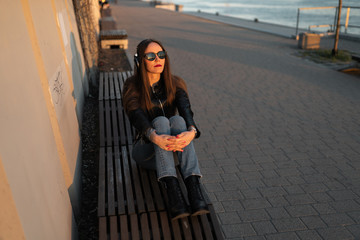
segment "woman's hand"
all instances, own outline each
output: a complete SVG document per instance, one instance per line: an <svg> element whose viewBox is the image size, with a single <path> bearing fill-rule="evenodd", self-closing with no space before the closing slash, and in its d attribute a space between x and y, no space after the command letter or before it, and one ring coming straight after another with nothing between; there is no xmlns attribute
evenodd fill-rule
<svg viewBox="0 0 360 240"><path fill-rule="evenodd" d="M169 148L174 151L180 151L182 152L185 147L191 143L191 142L195 137L195 131L186 131L179 134L174 137L174 140L171 141L172 143L168 145Z"/></svg>
<svg viewBox="0 0 360 240"><path fill-rule="evenodd" d="M195 137L195 131L191 130L193 131L186 131L181 133L176 136L164 135L157 135L155 131L150 135L150 140L161 148L167 151L174 151L172 152L179 151L183 152L183 148L190 144L191 142Z"/></svg>

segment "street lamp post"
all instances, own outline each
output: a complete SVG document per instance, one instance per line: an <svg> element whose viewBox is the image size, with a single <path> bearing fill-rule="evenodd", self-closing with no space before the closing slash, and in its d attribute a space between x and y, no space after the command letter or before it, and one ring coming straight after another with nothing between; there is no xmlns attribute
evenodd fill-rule
<svg viewBox="0 0 360 240"><path fill-rule="evenodd" d="M340 26L341 13L342 5L342 0L339 0L338 12L337 17L336 33L335 36L334 47L332 51L332 55L335 56L338 54L338 44L339 40Z"/></svg>

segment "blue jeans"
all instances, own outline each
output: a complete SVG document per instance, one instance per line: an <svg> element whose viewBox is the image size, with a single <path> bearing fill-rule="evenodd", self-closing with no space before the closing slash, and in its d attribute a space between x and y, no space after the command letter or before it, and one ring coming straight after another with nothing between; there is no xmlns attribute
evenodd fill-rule
<svg viewBox="0 0 360 240"><path fill-rule="evenodd" d="M157 174L159 180L164 177L172 176L177 177L173 152L164 150L152 143L146 143L141 140L135 144L132 153L133 158L139 166L149 169L156 170ZM174 116L169 119L165 117L161 116L154 119L152 122L153 127L158 135L166 134L175 136L187 130L185 120L180 116ZM184 152L176 152L179 160L180 168L184 178L186 178L191 175L202 176L200 172L198 160L195 151L193 142L192 142L182 150Z"/></svg>

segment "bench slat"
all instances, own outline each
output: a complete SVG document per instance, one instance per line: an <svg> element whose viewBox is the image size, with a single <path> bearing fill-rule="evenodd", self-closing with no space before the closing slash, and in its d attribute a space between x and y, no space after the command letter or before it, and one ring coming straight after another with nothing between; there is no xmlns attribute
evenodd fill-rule
<svg viewBox="0 0 360 240"><path fill-rule="evenodd" d="M223 238L222 231L221 233L221 228L217 219L217 218L213 205L208 205L210 213L210 216L212 220L211 223L212 221L213 228L214 228L217 239L222 240Z"/></svg>
<svg viewBox="0 0 360 240"><path fill-rule="evenodd" d="M168 219L167 215L165 211L161 211L160 213L161 227L163 234L163 239L170 239L171 237L171 233L168 221Z"/></svg>
<svg viewBox="0 0 360 240"><path fill-rule="evenodd" d="M155 240L159 240L161 239L160 230L159 232L158 218L156 212L150 212L150 220L152 232L152 238Z"/></svg>
<svg viewBox="0 0 360 240"><path fill-rule="evenodd" d="M118 239L118 234L117 221L118 223L117 218L117 216L111 216L110 219L110 238L111 240L116 239Z"/></svg>
<svg viewBox="0 0 360 240"><path fill-rule="evenodd" d="M203 239L202 234L201 228L198 220L197 216L193 216L195 217L191 217L191 222L193 229L195 229L194 233L195 237L196 240L201 240Z"/></svg>
<svg viewBox="0 0 360 240"><path fill-rule="evenodd" d="M127 216L125 215L121 215L120 218L120 229L121 239L129 239L128 224Z"/></svg>
<svg viewBox="0 0 360 240"><path fill-rule="evenodd" d="M139 171L140 171L140 175L143 187L145 200L147 206L147 210L150 212L155 211L155 207L152 195L151 194L151 189L149 184L148 171L142 168L140 168Z"/></svg>
<svg viewBox="0 0 360 240"><path fill-rule="evenodd" d="M105 217L100 217L99 220L99 240L107 240L107 222L106 224L107 218Z"/></svg>
<svg viewBox="0 0 360 240"><path fill-rule="evenodd" d="M110 100L114 100L115 98L115 90L114 77L112 72L110 72L109 75L109 83L110 97L109 95Z"/></svg>
<svg viewBox="0 0 360 240"><path fill-rule="evenodd" d="M120 85L119 81L119 77L118 73L115 73L113 74L114 78L115 94L116 99L120 99L121 98Z"/></svg>
<svg viewBox="0 0 360 240"><path fill-rule="evenodd" d="M132 149L130 144L129 146L129 159L132 172L132 177L133 175L132 181L134 184L136 199L138 211L138 213L142 213L147 211L145 209L144 198L142 192L140 179L138 169L136 162L132 159L131 155Z"/></svg>
<svg viewBox="0 0 360 240"><path fill-rule="evenodd" d="M99 101L99 127L100 143L100 147L104 147L105 145L105 118L104 103L105 105L104 101Z"/></svg>
<svg viewBox="0 0 360 240"><path fill-rule="evenodd" d="M150 240L151 238L150 234L148 221L148 217L147 213L144 213L140 215L141 228L142 234L142 239L146 240Z"/></svg>
<svg viewBox="0 0 360 240"><path fill-rule="evenodd" d="M118 101L114 100L111 100L111 107L112 123L113 129L112 134L113 132L113 137L112 141L114 146L120 145L119 144L119 139L118 126L123 124L119 123L118 122L117 109L118 107L116 103ZM121 121L121 119L118 120Z"/></svg>
<svg viewBox="0 0 360 240"><path fill-rule="evenodd" d="M181 222L180 223L182 228L182 230L184 233L185 239L191 240L192 238L191 230L190 228L191 226L189 221L188 218L183 218L177 221Z"/></svg>
<svg viewBox="0 0 360 240"><path fill-rule="evenodd" d="M134 198L133 197L132 184L130 174L130 170L128 161L128 157L127 150L125 146L122 146L121 149L122 156L122 160L124 172L124 178L126 193L126 197L128 209L128 214L135 214Z"/></svg>
<svg viewBox="0 0 360 240"><path fill-rule="evenodd" d="M205 236L206 239L208 240L212 240L213 238L212 232L211 229L209 222L207 218L207 215L201 215L200 217L202 226L204 230Z"/></svg>
<svg viewBox="0 0 360 240"><path fill-rule="evenodd" d="M120 132L120 144L121 146L126 145L126 136L124 124L124 115L123 111L119 110L122 106L121 100L117 100L118 112L117 110L118 117L120 124L119 128Z"/></svg>
<svg viewBox="0 0 360 240"><path fill-rule="evenodd" d="M117 188L116 189L117 193L118 213L120 215L126 214L126 212L124 196L123 177L121 163L120 150L118 146L116 146L114 147L115 157L115 166L116 172L115 170L116 184Z"/></svg>
<svg viewBox="0 0 360 240"><path fill-rule="evenodd" d="M104 79L105 92L104 93L104 100L109 100L109 81L108 83L109 77L109 73L107 72L105 72Z"/></svg>
<svg viewBox="0 0 360 240"><path fill-rule="evenodd" d="M131 234L131 238L129 239L133 239L136 240L140 239L139 233L138 222L138 216L136 215L130 215Z"/></svg>
<svg viewBox="0 0 360 240"><path fill-rule="evenodd" d="M112 144L112 133L113 131L111 122L111 118L110 116L111 112L110 101L105 101L105 115L106 137L106 146L111 146Z"/></svg>
<svg viewBox="0 0 360 240"><path fill-rule="evenodd" d="M107 158L106 156L107 162L107 182L108 190L107 188L108 200L108 215L111 216L115 215L115 195L114 191L115 191L114 177L113 172L114 174L113 157L112 147L107 147Z"/></svg>

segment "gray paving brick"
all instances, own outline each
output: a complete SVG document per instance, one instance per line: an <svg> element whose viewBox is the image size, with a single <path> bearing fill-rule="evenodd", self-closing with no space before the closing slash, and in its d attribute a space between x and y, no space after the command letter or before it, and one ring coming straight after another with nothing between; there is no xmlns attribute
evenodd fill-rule
<svg viewBox="0 0 360 240"><path fill-rule="evenodd" d="M319 214L329 214L336 213L336 210L327 203L319 203L311 205L316 209L317 212L319 212Z"/></svg>
<svg viewBox="0 0 360 240"><path fill-rule="evenodd" d="M344 213L334 213L336 214L321 215L322 220L329 226L335 227L338 226L342 226L354 224L356 223L346 214Z"/></svg>
<svg viewBox="0 0 360 240"><path fill-rule="evenodd" d="M229 201L222 201L221 203L226 212L240 211L243 210L243 207L240 201L238 200L231 200Z"/></svg>
<svg viewBox="0 0 360 240"><path fill-rule="evenodd" d="M360 224L360 211L356 211L352 212L348 212L347 214L357 223Z"/></svg>
<svg viewBox="0 0 360 240"><path fill-rule="evenodd" d="M326 186L322 183L313 183L311 184L305 184L301 185L302 188L305 192L310 193L323 192L328 191L328 187Z"/></svg>
<svg viewBox="0 0 360 240"><path fill-rule="evenodd" d="M261 171L259 171L257 172L261 173L262 177L265 178L270 178L279 177L279 176L275 170L268 170L262 166L265 170Z"/></svg>
<svg viewBox="0 0 360 240"><path fill-rule="evenodd" d="M354 224L356 225L351 225L346 227L346 228L354 237L354 239L360 239L360 224Z"/></svg>
<svg viewBox="0 0 360 240"><path fill-rule="evenodd" d="M214 193L216 197L219 201L234 200L242 199L243 197L240 191L224 191L222 192L216 192Z"/></svg>
<svg viewBox="0 0 360 240"><path fill-rule="evenodd" d="M333 199L325 192L319 192L315 193L312 193L310 194L313 199L317 202L323 203L324 202L333 202Z"/></svg>
<svg viewBox="0 0 360 240"><path fill-rule="evenodd" d="M285 207L285 208L292 217L310 216L316 215L318 214L316 210L309 204L307 205L301 205L289 206Z"/></svg>
<svg viewBox="0 0 360 240"><path fill-rule="evenodd" d="M356 199L358 197L355 193L350 190L340 190L336 191L329 191L328 194L336 201L346 200L351 199Z"/></svg>
<svg viewBox="0 0 360 240"><path fill-rule="evenodd" d="M222 182L220 183L224 190L227 191L239 190L244 189L248 189L248 186L244 181L240 180L238 181L232 181Z"/></svg>
<svg viewBox="0 0 360 240"><path fill-rule="evenodd" d="M329 240L337 240L341 239L342 240L346 240L355 239L353 235L344 227L328 227L330 228L317 229L318 232L324 239Z"/></svg>
<svg viewBox="0 0 360 240"><path fill-rule="evenodd" d="M289 186L285 186L283 187L289 195L296 194L303 194L305 193L303 189L298 185L291 185Z"/></svg>
<svg viewBox="0 0 360 240"><path fill-rule="evenodd" d="M288 186L292 184L286 179L288 178L282 177L276 177L274 178L267 178L263 179L263 181L266 185L266 186L270 187L283 186Z"/></svg>
<svg viewBox="0 0 360 240"><path fill-rule="evenodd" d="M246 224L235 224L223 225L222 227L226 238L234 238L241 237L252 236L256 235L256 233L255 231L249 223L244 223Z"/></svg>
<svg viewBox="0 0 360 240"><path fill-rule="evenodd" d="M202 176L204 177L201 179L202 183L217 183L222 181L220 174L207 174Z"/></svg>
<svg viewBox="0 0 360 240"><path fill-rule="evenodd" d="M263 177L259 171L250 171L248 172L244 172L238 173L238 175L241 179L245 180L252 179L259 179L263 178Z"/></svg>
<svg viewBox="0 0 360 240"><path fill-rule="evenodd" d="M245 209L245 210L238 211L238 215L239 215L243 222L250 222L259 221L270 220L270 217L264 209L260 209L248 210Z"/></svg>
<svg viewBox="0 0 360 240"><path fill-rule="evenodd" d="M249 180L245 180L246 184L251 188L265 187L265 186L264 182L260 179L247 179Z"/></svg>
<svg viewBox="0 0 360 240"><path fill-rule="evenodd" d="M248 237L245 237L244 240L265 240L267 239L263 236L252 236Z"/></svg>
<svg viewBox="0 0 360 240"><path fill-rule="evenodd" d="M304 231L298 231L296 232L300 239L303 240L323 240L323 238L314 230L308 230Z"/></svg>
<svg viewBox="0 0 360 240"><path fill-rule="evenodd" d="M297 237L296 233L292 232L289 232L285 233L280 233L268 235L266 237L267 240L300 240L298 236Z"/></svg>
<svg viewBox="0 0 360 240"><path fill-rule="evenodd" d="M266 200L268 199L260 198L258 199L246 199L242 200L242 203L244 207L244 209L248 210L253 209L260 209L269 207L272 205Z"/></svg>
<svg viewBox="0 0 360 240"><path fill-rule="evenodd" d="M218 216L222 224L232 224L241 223L241 220L237 212L226 212L222 213L218 213Z"/></svg>
<svg viewBox="0 0 360 240"><path fill-rule="evenodd" d="M281 207L277 207L275 208L267 208L266 210L270 216L272 218L270 219L275 219L290 218L290 217L289 213L284 209L286 208Z"/></svg>
<svg viewBox="0 0 360 240"><path fill-rule="evenodd" d="M205 188L207 192L220 192L224 191L224 190L221 185L220 183L204 183Z"/></svg>
<svg viewBox="0 0 360 240"><path fill-rule="evenodd" d="M357 211L360 209L360 204L353 200L345 200L343 201L330 202L329 204L338 212L342 212Z"/></svg>
<svg viewBox="0 0 360 240"><path fill-rule="evenodd" d="M285 198L289 201L291 205L306 204L315 203L315 200L308 194L297 194L295 195L285 196Z"/></svg>
<svg viewBox="0 0 360 240"><path fill-rule="evenodd" d="M257 222L253 222L252 225L255 230L256 231L258 235L263 235L267 234L276 233L277 231L273 225L270 221L261 221Z"/></svg>
<svg viewBox="0 0 360 240"><path fill-rule="evenodd" d="M338 190L342 190L346 189L344 185L337 181L324 181L324 183L329 189L334 191Z"/></svg>
<svg viewBox="0 0 360 240"><path fill-rule="evenodd" d="M245 199L249 199L248 198L252 199L257 198L261 198L262 196L258 190L254 188L250 189L247 189L241 190L241 192Z"/></svg>
<svg viewBox="0 0 360 240"><path fill-rule="evenodd" d="M306 182L304 178L302 177L304 176L290 176L286 178L288 179L287 180L292 184L305 184Z"/></svg>
<svg viewBox="0 0 360 240"><path fill-rule="evenodd" d="M280 196L276 196L278 197L268 197L267 199L273 208L274 207L279 207L286 206L290 205L288 201L284 198L286 197Z"/></svg>
<svg viewBox="0 0 360 240"><path fill-rule="evenodd" d="M240 172L240 171L237 166L238 165L225 165L227 166L223 166L221 167L223 171L223 173L236 173ZM233 162L235 162L234 159Z"/></svg>
<svg viewBox="0 0 360 240"><path fill-rule="evenodd" d="M307 228L302 221L298 218L289 218L285 219L275 219L271 221L279 232L286 232L295 231L306 230Z"/></svg>
<svg viewBox="0 0 360 240"><path fill-rule="evenodd" d="M308 229L315 229L327 227L327 226L324 221L319 217L321 216L304 216L306 217L301 217L302 222L306 225Z"/></svg>
<svg viewBox="0 0 360 240"><path fill-rule="evenodd" d="M225 211L225 210L221 202L216 201L212 201L213 205L214 208L216 213L226 212Z"/></svg>

